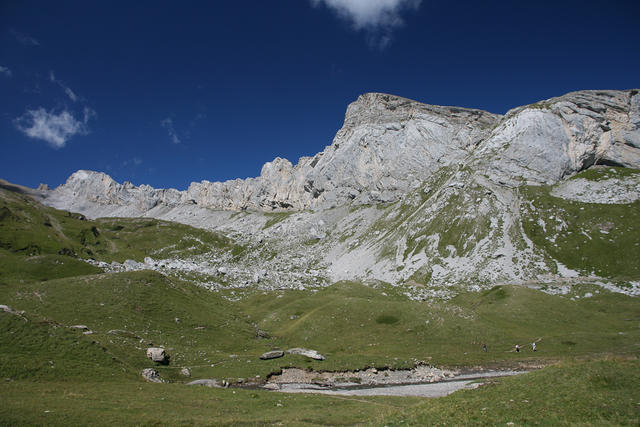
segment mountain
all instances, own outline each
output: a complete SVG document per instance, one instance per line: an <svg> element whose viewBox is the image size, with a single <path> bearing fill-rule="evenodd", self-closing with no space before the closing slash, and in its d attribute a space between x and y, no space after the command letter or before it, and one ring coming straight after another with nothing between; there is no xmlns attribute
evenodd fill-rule
<svg viewBox="0 0 640 427"><path fill-rule="evenodd" d="M638 90L619 91L580 91L514 109L503 116L472 109L428 105L392 95L373 93L362 95L347 108L344 124L330 145L313 157L302 157L295 166L281 157L265 164L259 177L220 182L192 183L186 191L120 184L104 173L79 170L57 189L36 191L43 204L80 213L92 218L112 216L160 218L225 233L246 249L233 258L223 261L203 255L191 260L205 271L224 271L229 282L239 287L257 285L267 288L293 288L321 286L343 279L382 281L407 287L407 293L416 298L448 297L461 288L485 288L497 283L516 283L550 287L568 280L606 281L608 285L640 290L640 274L633 260L640 259L639 228L632 219L640 214L640 96Z"/></svg>

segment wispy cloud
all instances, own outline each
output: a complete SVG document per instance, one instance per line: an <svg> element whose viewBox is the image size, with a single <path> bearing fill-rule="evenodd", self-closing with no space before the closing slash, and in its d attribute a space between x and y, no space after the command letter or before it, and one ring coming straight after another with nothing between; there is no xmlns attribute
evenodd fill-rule
<svg viewBox="0 0 640 427"><path fill-rule="evenodd" d="M0 66L0 74L1 74L7 77L11 77L12 76L12 72L9 68L2 66Z"/></svg>
<svg viewBox="0 0 640 427"><path fill-rule="evenodd" d="M52 110L50 112L41 107L35 110L27 110L24 115L14 120L15 126L26 135L31 138L44 140L50 145L55 148L60 148L64 147L69 139L76 135L84 135L89 134L88 121L95 116L95 111L89 108L85 107L81 119L77 119L74 114L66 109L57 113Z"/></svg>
<svg viewBox="0 0 640 427"><path fill-rule="evenodd" d="M161 121L161 126L166 129L171 139L174 144L179 144L182 142L181 141L176 132L174 128L173 119L171 118L165 118L165 119Z"/></svg>
<svg viewBox="0 0 640 427"><path fill-rule="evenodd" d="M367 33L370 44L375 47L384 48L391 42L393 30L400 27L404 24L401 14L406 11L417 10L420 5L422 0L310 0L313 6L317 6L324 5L332 10L342 18L350 22L356 30L363 30Z"/></svg>
<svg viewBox="0 0 640 427"><path fill-rule="evenodd" d="M26 46L39 46L40 42L36 39L24 33L19 32L11 28L10 32L16 39L18 42Z"/></svg>
<svg viewBox="0 0 640 427"><path fill-rule="evenodd" d="M201 120L206 118L206 114L204 113L197 113L188 123L188 125L186 131L184 132L184 136L186 139L190 139L197 125L197 122Z"/></svg>
<svg viewBox="0 0 640 427"><path fill-rule="evenodd" d="M71 89L70 87L69 87L61 81L57 79L56 79L55 75L53 71L49 71L49 78L51 82L55 83L63 89L65 93L73 102L77 102L79 98Z"/></svg>
<svg viewBox="0 0 640 427"><path fill-rule="evenodd" d="M139 166L143 162L140 158L136 157L133 158L128 160L125 160L122 164L123 167L132 166L132 167Z"/></svg>

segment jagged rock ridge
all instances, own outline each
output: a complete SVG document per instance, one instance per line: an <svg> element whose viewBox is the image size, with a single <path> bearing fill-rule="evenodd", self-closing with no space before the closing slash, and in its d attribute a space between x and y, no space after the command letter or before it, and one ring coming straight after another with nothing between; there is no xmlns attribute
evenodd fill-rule
<svg viewBox="0 0 640 427"><path fill-rule="evenodd" d="M331 144L313 157L302 157L294 167L287 159L278 158L264 165L259 177L226 181L192 183L186 191L155 189L146 185L119 184L103 173L78 171L48 196L52 205L68 209L84 202L132 207L141 214L159 205L197 204L202 207L225 210L297 210L338 205L353 201L358 204L394 201L416 188L442 167L467 161L475 170L481 170L495 181L552 183L596 163L640 167L640 97L636 90L626 91L581 91L511 110L504 117L479 110L427 105L396 96L374 93L362 95L348 107L344 123Z"/></svg>

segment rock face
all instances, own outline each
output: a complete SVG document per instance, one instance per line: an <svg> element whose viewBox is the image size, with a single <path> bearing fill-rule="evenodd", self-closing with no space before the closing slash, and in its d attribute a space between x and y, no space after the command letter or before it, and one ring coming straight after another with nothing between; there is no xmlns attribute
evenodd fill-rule
<svg viewBox="0 0 640 427"><path fill-rule="evenodd" d="M636 168L640 167L640 96L637 90L625 91L586 91L576 92L509 111L500 124L475 154L474 165L485 168L489 174L514 183L521 179L532 182L555 183L565 177L596 164L612 165Z"/></svg>
<svg viewBox="0 0 640 427"><path fill-rule="evenodd" d="M259 177L219 182L192 183L186 191L171 189L155 189L146 185L119 184L104 173L85 171L75 172L65 184L51 191L41 188L41 192L54 207L91 213L91 205L118 207L128 216L142 215L156 208L195 205L216 210L296 210L340 205L349 202L362 204L397 200L443 167L464 162L484 171L495 181L552 183L594 164L606 164L640 168L640 96L637 90L624 91L581 91L511 110L504 117L479 110L428 105L391 95L370 93L361 96L348 107L343 125L330 145L313 157L302 157L294 167L288 160L279 158L265 164Z"/></svg>
<svg viewBox="0 0 640 427"><path fill-rule="evenodd" d="M433 106L390 95L372 93L363 95L348 107L343 127L337 134L332 144L313 157L302 157L295 167L287 160L279 158L264 165L259 178L218 183L205 182L192 184L187 191L187 198L207 207L218 209L257 209L261 210L300 209L337 205L353 200L362 203L396 200L403 194L419 185L423 177L446 165L454 163L465 157L476 144L487 137L492 126L498 123L500 116L478 110Z"/></svg>

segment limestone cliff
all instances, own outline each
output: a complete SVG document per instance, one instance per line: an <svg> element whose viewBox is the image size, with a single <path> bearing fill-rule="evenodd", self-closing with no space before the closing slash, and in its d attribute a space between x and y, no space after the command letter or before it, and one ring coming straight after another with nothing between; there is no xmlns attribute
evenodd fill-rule
<svg viewBox="0 0 640 427"><path fill-rule="evenodd" d="M622 91L580 91L511 110L504 117L479 110L429 105L387 94L367 93L348 106L344 123L331 144L315 156L301 158L295 166L287 160L279 158L265 164L259 177L218 182L203 181L191 184L187 190L155 189L146 185L118 184L103 172L77 171L62 185L50 192L42 191L48 203L59 208L86 211L95 206L106 206L112 214L116 207L127 215L141 215L157 206L193 205L218 210L299 210L340 205L350 202L358 204L395 201L419 186L443 167L455 164L464 164L495 182L517 185L524 183L553 183L595 164L606 164L640 168L640 96L637 90Z"/></svg>

